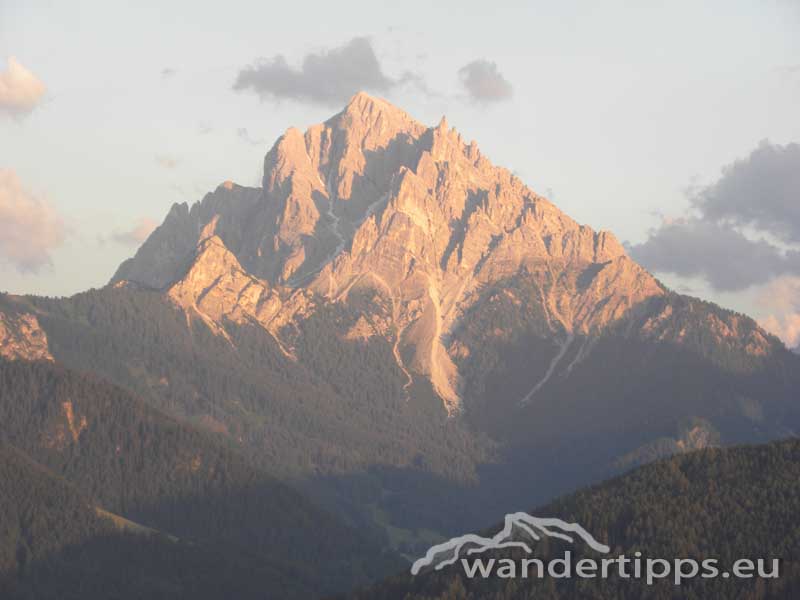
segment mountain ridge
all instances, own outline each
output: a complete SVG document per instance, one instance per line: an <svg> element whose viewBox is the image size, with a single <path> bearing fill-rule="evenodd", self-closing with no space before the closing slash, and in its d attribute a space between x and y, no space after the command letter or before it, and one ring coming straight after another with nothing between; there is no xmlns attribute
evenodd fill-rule
<svg viewBox="0 0 800 600"><path fill-rule="evenodd" d="M466 144L444 118L436 127L425 127L388 102L358 93L341 113L305 132L290 127L266 155L262 190L225 184L190 208L175 204L164 223L118 271L110 283L130 282L164 290L181 306L199 313L194 299L208 294L230 308L199 314L214 323L224 314L240 320L243 314L260 323L285 347L291 344L281 339L280 326L314 307L296 291L306 289L328 301L345 302L352 289L371 288L392 304L393 340L399 367L429 379L451 415L462 409L462 377L453 359L454 349L443 343L477 299L477 290L528 269L544 288L556 269L575 271L572 287L557 284L541 299L552 334L601 330L642 300L665 293L659 282L629 258L613 234L579 225L504 169L490 164L474 143ZM243 297L220 285L211 294L206 287L189 289L185 265L193 263L210 232L237 260L242 272L261 281Z"/></svg>

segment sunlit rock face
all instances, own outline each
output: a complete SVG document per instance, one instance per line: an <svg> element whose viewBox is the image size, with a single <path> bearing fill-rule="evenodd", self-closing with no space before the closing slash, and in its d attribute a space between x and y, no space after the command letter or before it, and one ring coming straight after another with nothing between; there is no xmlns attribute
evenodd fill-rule
<svg viewBox="0 0 800 600"><path fill-rule="evenodd" d="M444 120L429 128L385 101L360 92L338 115L305 131L288 128L264 157L263 188L248 188L226 182L192 206L176 205L133 258L122 264L111 283L128 282L165 291L175 303L224 333L223 321L250 322L268 330L291 356L293 330L285 325L303 319L324 303L349 303L353 292L370 291L374 303L360 307L359 325L341 333L344 338L356 341L382 335L393 347L396 362L409 378L426 378L451 415L461 410L464 393L464 369L479 347L513 335L502 325L465 337L465 322L492 311L492 302L501 301L519 309L524 328L553 343L536 388L521 400L526 401L555 373L567 373L593 350L585 341L624 321L626 335L682 343L681 315L693 309L652 302L668 293L647 271L631 260L613 234L578 224L504 168L493 165L472 142L468 143ZM771 352L773 343L757 328L742 325L734 316L722 316L707 324L711 334L737 345L737 351L757 355ZM641 315L631 309L653 305ZM578 350L569 348L578 337L582 341Z"/></svg>
<svg viewBox="0 0 800 600"><path fill-rule="evenodd" d="M42 330L36 316L28 313L8 313L0 312L0 357L10 360L52 360L48 345L46 333Z"/></svg>

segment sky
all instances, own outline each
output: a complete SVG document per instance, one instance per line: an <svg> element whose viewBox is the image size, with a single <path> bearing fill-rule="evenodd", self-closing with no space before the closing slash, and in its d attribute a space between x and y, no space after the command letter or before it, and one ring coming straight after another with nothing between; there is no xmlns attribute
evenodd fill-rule
<svg viewBox="0 0 800 600"><path fill-rule="evenodd" d="M614 233L628 245L630 253L673 288L752 315L791 344L800 342L800 15L799 0L753 0L646 2L609 1L445 2L368 3L364 2L153 2L0 0L0 291L64 296L104 284L175 202L195 202L225 180L257 186L265 152L289 126L304 128L334 115L359 88L390 100L424 123L436 124L442 115L496 164L504 165L578 221Z"/></svg>

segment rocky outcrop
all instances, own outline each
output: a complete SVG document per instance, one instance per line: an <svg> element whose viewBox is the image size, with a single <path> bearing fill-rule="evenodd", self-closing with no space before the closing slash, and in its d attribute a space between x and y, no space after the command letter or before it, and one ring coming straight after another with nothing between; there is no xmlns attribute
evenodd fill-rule
<svg viewBox="0 0 800 600"><path fill-rule="evenodd" d="M198 245L202 240L202 233L209 223L216 218L218 229L232 243L244 239L243 223L257 204L262 195L261 189L247 188L225 182L190 208L186 203L173 205L163 223L154 230L132 258L122 263L111 280L112 284L124 281L155 289L162 290L182 277L193 259Z"/></svg>
<svg viewBox="0 0 800 600"><path fill-rule="evenodd" d="M30 313L0 312L0 357L11 360L53 360L48 347L48 342L46 334L41 327L36 316Z"/></svg>

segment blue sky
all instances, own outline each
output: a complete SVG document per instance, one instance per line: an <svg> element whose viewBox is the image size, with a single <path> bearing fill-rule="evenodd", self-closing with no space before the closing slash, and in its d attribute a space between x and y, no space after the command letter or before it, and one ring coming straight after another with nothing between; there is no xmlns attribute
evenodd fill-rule
<svg viewBox="0 0 800 600"><path fill-rule="evenodd" d="M49 2L0 0L0 71L11 56L47 88L32 108L0 115L0 168L12 173L27 196L49 207L63 223L63 235L48 238L49 263L22 268L0 245L0 290L61 296L105 284L121 261L135 251L136 228L162 219L173 202L196 201L226 179L253 186L260 176L261 160L273 141L289 126L305 127L337 112L339 107L290 98L275 100L232 88L240 72L258 59L283 55L293 69L308 55L341 47L354 38L366 37L388 79L413 75L414 82L379 93L425 123L435 124L442 115L495 162L515 170L523 180L582 223L613 231L624 241L640 245L668 219L685 217L691 205L688 190L714 185L725 166L749 156L765 138L780 148L800 140L800 4L792 0L681 2L429 2L375 3L358 2L216 3L192 2ZM704 275L666 266L660 277L673 286L765 318L779 309L760 301L771 281L727 290L710 285ZM459 69L476 60L492 62L514 93L498 101L475 102L459 79ZM776 272L775 277L792 291L794 273ZM9 249L14 233L0 227ZM792 299L780 311L793 314Z"/></svg>

